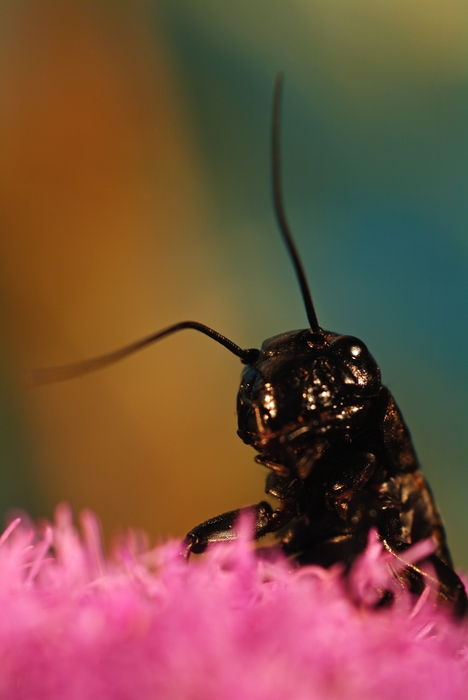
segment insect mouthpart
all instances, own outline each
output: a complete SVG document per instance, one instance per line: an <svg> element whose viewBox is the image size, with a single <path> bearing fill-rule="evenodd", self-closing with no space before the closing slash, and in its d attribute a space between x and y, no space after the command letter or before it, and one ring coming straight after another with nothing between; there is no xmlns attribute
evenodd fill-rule
<svg viewBox="0 0 468 700"><path fill-rule="evenodd" d="M267 467L282 477L298 477L303 480L309 476L316 464L325 453L331 443L324 437L316 437L311 441L310 432L306 425L301 428L279 435L271 435L253 446L258 450L263 449L260 454L255 457L255 462Z"/></svg>
<svg viewBox="0 0 468 700"><path fill-rule="evenodd" d="M258 455L254 459L255 462L270 469L276 473L279 477L286 478L290 477L291 473L291 469L278 462L273 456L267 453L263 453Z"/></svg>

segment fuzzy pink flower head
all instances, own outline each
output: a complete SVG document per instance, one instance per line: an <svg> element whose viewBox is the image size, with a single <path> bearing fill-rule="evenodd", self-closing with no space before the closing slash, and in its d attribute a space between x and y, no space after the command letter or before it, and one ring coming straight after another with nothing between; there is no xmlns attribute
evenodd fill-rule
<svg viewBox="0 0 468 700"><path fill-rule="evenodd" d="M173 543L151 550L144 550L136 534L127 536L108 558L104 554L98 521L90 512L81 517L81 535L75 527L67 507L59 507L54 524L39 534L34 528L15 521L0 539L0 700L286 700L384 700L410 698L465 700L468 696L467 623L457 622L439 607L426 592L418 599L401 589L393 606L376 609L376 591L393 587L388 559L375 535L345 581L340 566L327 570L317 567L294 568L280 556L274 561L257 556L247 537L211 549L200 561L187 563L180 555L180 543ZM424 558L429 544L406 555Z"/></svg>

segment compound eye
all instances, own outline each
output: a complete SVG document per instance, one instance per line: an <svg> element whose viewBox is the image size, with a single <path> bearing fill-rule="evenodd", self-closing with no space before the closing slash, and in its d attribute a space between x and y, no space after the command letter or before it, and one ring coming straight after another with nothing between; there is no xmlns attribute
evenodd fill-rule
<svg viewBox="0 0 468 700"><path fill-rule="evenodd" d="M330 343L330 348L334 354L338 356L346 373L347 377L346 383L357 385L360 396L368 396L375 395L380 389L380 371L375 361L369 352L365 344L357 338L352 336L339 336Z"/></svg>
<svg viewBox="0 0 468 700"><path fill-rule="evenodd" d="M242 398L251 399L253 387L256 381L259 372L249 367L244 370L241 382L240 389L240 393L242 396Z"/></svg>
<svg viewBox="0 0 468 700"><path fill-rule="evenodd" d="M260 373L257 370L247 366L243 374L237 398L238 428L238 436L247 444L253 444L256 435L258 434L257 413L255 409L256 404L255 397L258 391L258 383L261 377Z"/></svg>

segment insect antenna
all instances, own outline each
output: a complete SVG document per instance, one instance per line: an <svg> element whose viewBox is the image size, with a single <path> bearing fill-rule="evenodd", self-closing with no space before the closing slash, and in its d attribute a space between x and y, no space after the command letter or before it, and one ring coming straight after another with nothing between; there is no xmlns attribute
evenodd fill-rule
<svg viewBox="0 0 468 700"><path fill-rule="evenodd" d="M243 349L218 332L203 324L192 321L185 321L170 326L120 349L91 359L67 365L33 370L25 380L26 386L35 386L67 380L107 367L150 345L155 342L184 329L193 329L206 335L220 344L242 360L243 364L252 364L258 357L259 351L255 349ZM272 161L272 178L274 207L280 230L293 264L298 279L310 326L313 333L321 333L304 270L291 233L286 217L283 202L281 182L280 153L280 114L283 77L280 72L276 77L274 87L271 141Z"/></svg>
<svg viewBox="0 0 468 700"><path fill-rule="evenodd" d="M155 333L117 350L91 359L67 365L33 370L25 382L27 386L36 386L68 380L104 368L117 362L163 338L185 329L193 329L206 335L226 348L241 359L243 363L253 363L258 356L258 349L242 349L233 342L218 332L203 324L192 321L185 321L170 326Z"/></svg>
<svg viewBox="0 0 468 700"><path fill-rule="evenodd" d="M271 141L272 173L272 180L274 207L279 227L293 264L298 279L310 326L313 333L321 333L308 284L300 257L297 251L289 225L287 221L284 207L281 182L280 133L280 118L282 91L284 80L282 73L277 73L275 80L273 98Z"/></svg>

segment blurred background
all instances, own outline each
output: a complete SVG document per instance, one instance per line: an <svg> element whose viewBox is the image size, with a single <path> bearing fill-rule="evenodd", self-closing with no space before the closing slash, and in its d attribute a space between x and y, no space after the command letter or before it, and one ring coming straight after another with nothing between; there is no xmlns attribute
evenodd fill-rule
<svg viewBox="0 0 468 700"><path fill-rule="evenodd" d="M401 407L447 525L449 540L457 565L468 568L468 365L465 358L468 341L468 4L463 0L256 0L129 0L107 3L96 0L3 0L0 6L0 306L1 310L0 509L4 515L13 508L25 508L35 517L52 517L54 505L67 499L78 511L86 506L100 513L106 536L127 525L147 529L153 540L180 535L208 517L262 499L265 473L236 435L235 399L241 368L238 359L201 335L187 330L112 368L76 380L35 389L23 389L19 378L32 368L72 362L117 348L176 321L194 319L214 327L243 347L258 346L266 337L308 325L295 278L276 227L271 206L269 136L271 92L276 71L286 73L282 135L284 192L288 214L307 272L322 327L363 338L380 364L384 379Z"/></svg>

